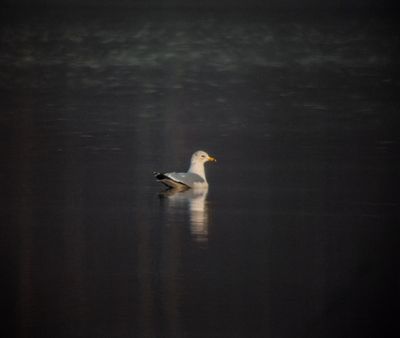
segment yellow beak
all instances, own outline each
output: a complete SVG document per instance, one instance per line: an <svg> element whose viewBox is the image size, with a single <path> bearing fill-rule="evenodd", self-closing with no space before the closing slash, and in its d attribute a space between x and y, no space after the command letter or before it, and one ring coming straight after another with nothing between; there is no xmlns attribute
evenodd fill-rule
<svg viewBox="0 0 400 338"><path fill-rule="evenodd" d="M216 158L209 156L208 159L208 161L215 162L217 161Z"/></svg>

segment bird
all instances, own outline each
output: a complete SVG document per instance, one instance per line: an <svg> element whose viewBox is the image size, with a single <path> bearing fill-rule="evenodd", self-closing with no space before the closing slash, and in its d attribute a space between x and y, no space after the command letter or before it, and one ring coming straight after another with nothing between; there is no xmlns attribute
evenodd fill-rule
<svg viewBox="0 0 400 338"><path fill-rule="evenodd" d="M206 178L204 164L207 162L216 162L215 158L207 154L205 151L200 150L195 152L194 152L191 158L190 166L187 172L180 173L174 172L163 173L155 172L153 173L156 179L160 182L165 185L169 188L181 190L186 190L192 188L208 188L208 183Z"/></svg>

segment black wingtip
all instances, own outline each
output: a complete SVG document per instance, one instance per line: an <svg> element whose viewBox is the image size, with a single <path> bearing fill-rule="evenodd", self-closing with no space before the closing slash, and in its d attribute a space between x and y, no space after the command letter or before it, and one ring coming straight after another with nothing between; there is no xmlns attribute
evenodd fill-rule
<svg viewBox="0 0 400 338"><path fill-rule="evenodd" d="M166 175L158 172L153 172L153 174L155 177L155 178L159 180L166 179L168 178Z"/></svg>

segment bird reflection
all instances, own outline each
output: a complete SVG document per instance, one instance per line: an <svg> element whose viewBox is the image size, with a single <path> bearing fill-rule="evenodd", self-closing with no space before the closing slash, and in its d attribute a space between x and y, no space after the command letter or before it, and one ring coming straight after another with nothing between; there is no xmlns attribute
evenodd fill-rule
<svg viewBox="0 0 400 338"><path fill-rule="evenodd" d="M169 189L160 193L160 197L165 198L168 202L168 206L179 209L185 208L189 211L190 223L190 228L193 239L199 242L206 242L208 239L208 211L205 203L208 191L208 188L203 188L201 189L189 189L185 190L179 189Z"/></svg>

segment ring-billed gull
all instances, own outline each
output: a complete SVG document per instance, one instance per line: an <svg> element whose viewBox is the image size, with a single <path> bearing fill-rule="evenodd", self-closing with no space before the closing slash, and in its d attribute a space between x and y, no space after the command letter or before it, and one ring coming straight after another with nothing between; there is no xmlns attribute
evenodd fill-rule
<svg viewBox="0 0 400 338"><path fill-rule="evenodd" d="M184 173L168 172L170 173L154 173L156 179L165 185L170 188L181 189L179 190L190 188L204 188L208 187L208 183L206 179L205 172L204 164L209 161L216 162L216 158L209 156L205 151L196 151L192 156L190 166L188 171Z"/></svg>

